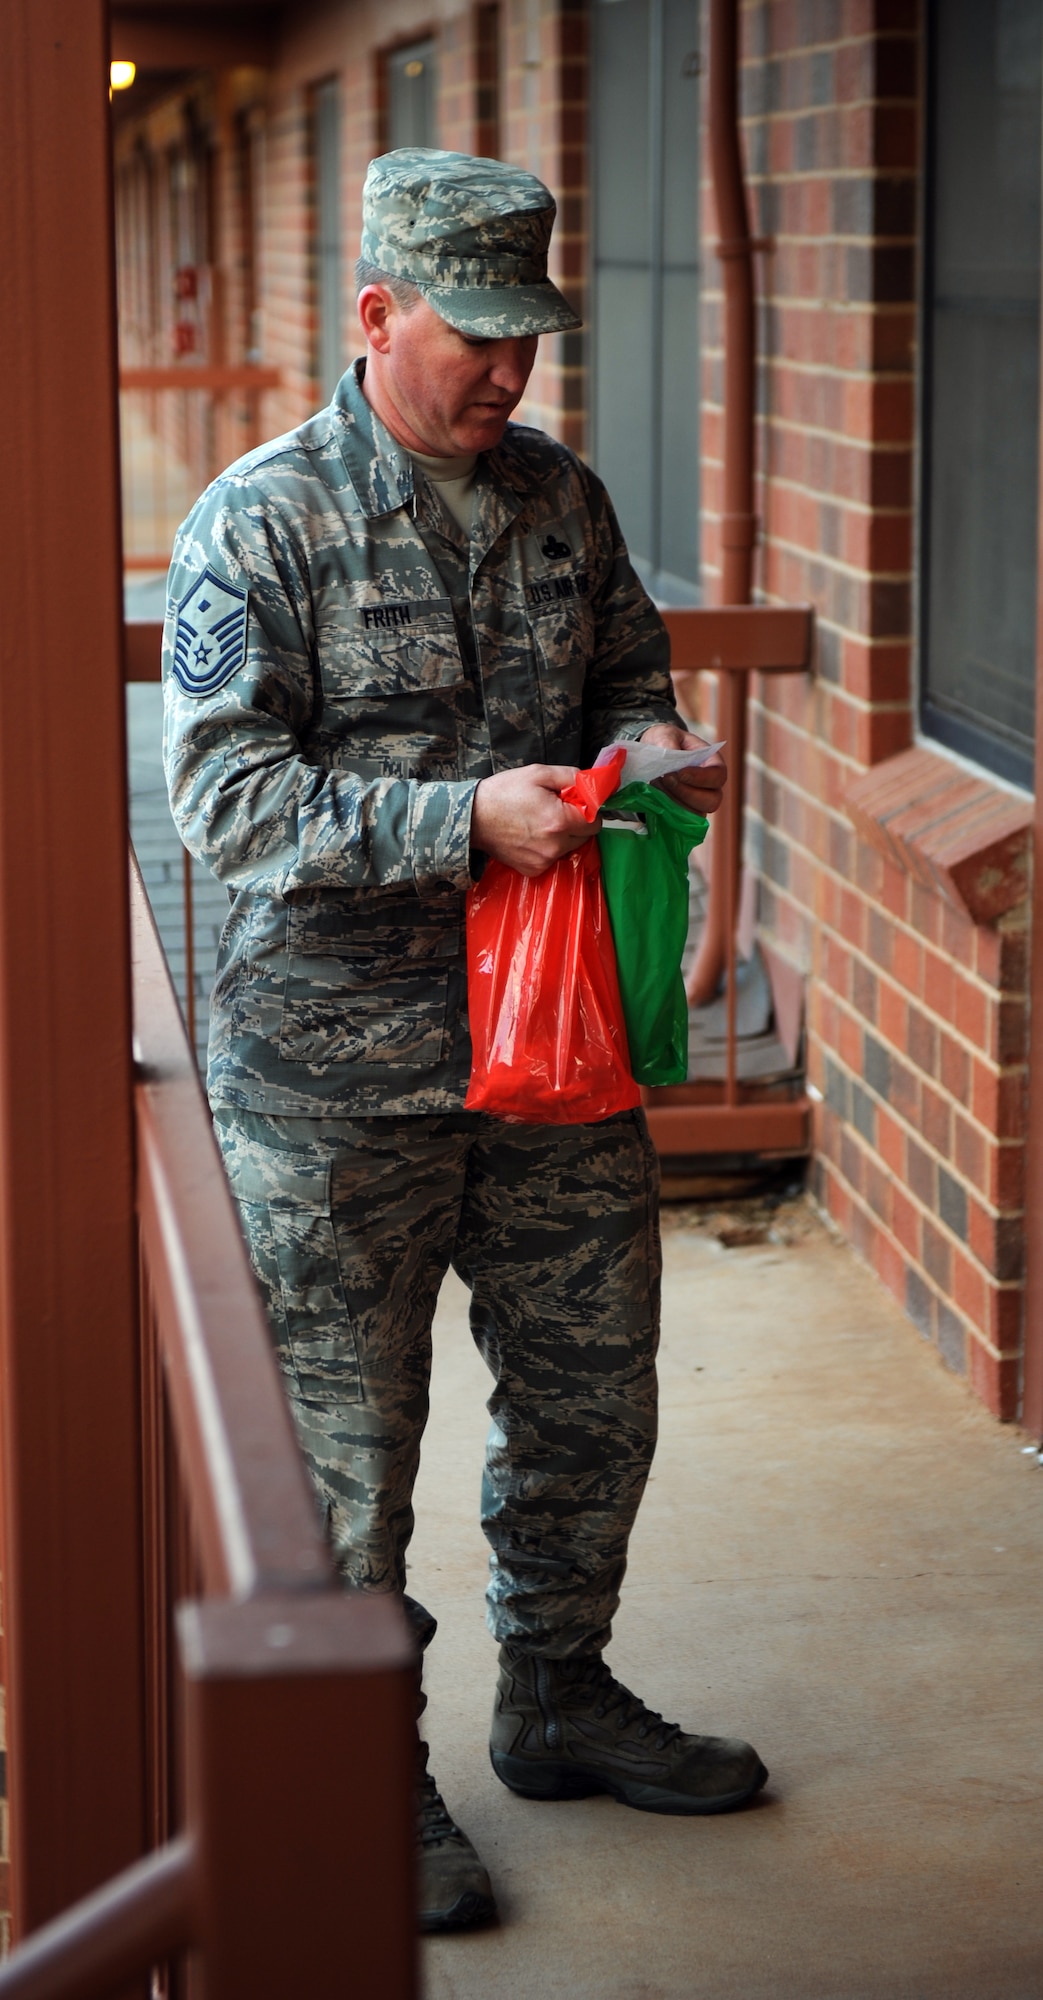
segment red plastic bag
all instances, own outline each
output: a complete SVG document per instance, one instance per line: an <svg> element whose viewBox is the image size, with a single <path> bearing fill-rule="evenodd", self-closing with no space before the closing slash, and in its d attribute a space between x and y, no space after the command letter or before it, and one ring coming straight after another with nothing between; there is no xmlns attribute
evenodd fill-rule
<svg viewBox="0 0 1043 2000"><path fill-rule="evenodd" d="M590 840L532 879L493 859L467 896L468 1001L474 1062L465 1106L511 1122L545 1124L594 1122L638 1105L641 1094L631 1074L612 938L603 892L596 840ZM618 785L618 764L582 774L562 796L593 823L600 805Z"/></svg>

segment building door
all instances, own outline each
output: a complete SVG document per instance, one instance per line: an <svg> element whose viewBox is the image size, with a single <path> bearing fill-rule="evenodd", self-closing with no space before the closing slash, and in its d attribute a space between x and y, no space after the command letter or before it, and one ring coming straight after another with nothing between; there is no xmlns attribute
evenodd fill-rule
<svg viewBox="0 0 1043 2000"><path fill-rule="evenodd" d="M401 147L433 147L437 145L436 128L436 46L433 38L390 51L386 59L387 146L389 150Z"/></svg>
<svg viewBox="0 0 1043 2000"><path fill-rule="evenodd" d="M592 111L594 223L592 347L594 462L612 494L636 567L652 593L666 603L695 603L699 596L699 72L699 0L595 0Z"/></svg>

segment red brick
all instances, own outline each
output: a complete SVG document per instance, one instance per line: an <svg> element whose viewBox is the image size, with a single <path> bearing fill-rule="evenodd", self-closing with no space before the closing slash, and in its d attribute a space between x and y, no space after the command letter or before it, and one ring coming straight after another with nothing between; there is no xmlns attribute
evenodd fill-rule
<svg viewBox="0 0 1043 2000"><path fill-rule="evenodd" d="M979 1048L984 1049L987 1045L987 1015L985 993L959 972L954 976L954 1022L959 1031Z"/></svg>
<svg viewBox="0 0 1043 2000"><path fill-rule="evenodd" d="M989 1160L987 1179L982 1188L986 1198L1000 1210L1018 1209L1023 1206L1025 1195L1025 1145L1018 1140L988 1147Z"/></svg>
<svg viewBox="0 0 1043 2000"><path fill-rule="evenodd" d="M843 937L858 950L864 950L865 924L866 913L864 899L853 891L842 888L840 899L838 927Z"/></svg>
<svg viewBox="0 0 1043 2000"><path fill-rule="evenodd" d="M906 706L891 708L876 707L860 711L856 750L858 761L867 766L874 766L905 750L911 742L913 721L911 709Z"/></svg>
<svg viewBox="0 0 1043 2000"><path fill-rule="evenodd" d="M921 1072L928 1076L935 1076L937 1072L939 1034L937 1024L919 1008L910 1005L907 1011L907 1052L910 1059Z"/></svg>
<svg viewBox="0 0 1043 2000"><path fill-rule="evenodd" d="M852 1207L852 1214L850 1232L853 1245L860 1256L872 1267L875 1263L875 1248L879 1233L879 1226L866 1210L856 1202Z"/></svg>
<svg viewBox="0 0 1043 2000"><path fill-rule="evenodd" d="M895 1049L904 1050L906 1042L906 1004L900 993L886 982L880 982L878 997L878 1024L883 1040Z"/></svg>
<svg viewBox="0 0 1043 2000"><path fill-rule="evenodd" d="M1022 1346L1024 1311L1024 1292L1020 1286L998 1286L990 1284L988 1288L987 1335L989 1342L1000 1353L1018 1352Z"/></svg>
<svg viewBox="0 0 1043 2000"><path fill-rule="evenodd" d="M958 1109L954 1112L953 1127L953 1160L961 1175L990 1200L987 1184L988 1164L988 1152L985 1136L979 1127Z"/></svg>
<svg viewBox="0 0 1043 2000"><path fill-rule="evenodd" d="M843 684L846 692L858 700L876 702L905 702L909 699L911 650L907 642L869 642L853 636L845 636L842 657Z"/></svg>
<svg viewBox="0 0 1043 2000"><path fill-rule="evenodd" d="M840 1015L839 1024L839 1052L846 1067L856 1074L860 1074L862 1059L862 1032L860 1024L852 1015L845 1012Z"/></svg>
<svg viewBox="0 0 1043 2000"><path fill-rule="evenodd" d="M921 1109L921 1085L917 1074L895 1054L891 1057L891 1100L895 1110L915 1128L919 1129Z"/></svg>
<svg viewBox="0 0 1043 2000"><path fill-rule="evenodd" d="M898 1182L902 1180L905 1170L905 1134L901 1125L884 1106L880 1105L877 1110L877 1151Z"/></svg>
<svg viewBox="0 0 1043 2000"><path fill-rule="evenodd" d="M886 1225L890 1225L891 1211L891 1180L882 1167L872 1156L868 1155L865 1162L864 1177L864 1186L865 1198L876 1216Z"/></svg>
<svg viewBox="0 0 1043 2000"><path fill-rule="evenodd" d="M954 1248L952 1255L952 1299L956 1307L978 1328L984 1329L988 1310L988 1288L985 1276L979 1265L964 1253Z"/></svg>
<svg viewBox="0 0 1043 2000"><path fill-rule="evenodd" d="M940 1081L957 1102L966 1102L969 1094L971 1071L971 1058L966 1048L945 1031L939 1033L939 1057L938 1072Z"/></svg>
<svg viewBox="0 0 1043 2000"><path fill-rule="evenodd" d="M989 1008L992 1025L988 1038L992 1053L1000 1064L1008 1064L1022 1061L1027 1056L1028 1012L1024 1000L1020 997L1001 1000Z"/></svg>
<svg viewBox="0 0 1043 2000"><path fill-rule="evenodd" d="M889 1236L882 1230L877 1233L874 1248L874 1263L877 1274L895 1298L904 1303L906 1264L901 1252Z"/></svg>
<svg viewBox="0 0 1043 2000"><path fill-rule="evenodd" d="M895 916L903 920L907 918L909 891L909 879L904 870L885 864L881 889L881 900L886 908Z"/></svg>
<svg viewBox="0 0 1043 2000"><path fill-rule="evenodd" d="M941 935L942 908L940 899L935 891L925 889L915 880L911 885L911 898L910 921L914 930L927 941L937 943Z"/></svg>
<svg viewBox="0 0 1043 2000"><path fill-rule="evenodd" d="M832 935L827 935L824 940L824 959L821 975L823 979L835 993L845 999L850 998L851 972L851 954L844 942Z"/></svg>
<svg viewBox="0 0 1043 2000"><path fill-rule="evenodd" d="M954 984L955 978L953 966L947 958L931 949L924 952L923 998L930 1009L947 1020L954 1019Z"/></svg>
<svg viewBox="0 0 1043 2000"><path fill-rule="evenodd" d="M977 1340L973 1339L968 1344L968 1369L971 1386L993 1414L1005 1421L1011 1421L1017 1415L1019 1384L1019 1363L1013 1359L1002 1360L991 1353Z"/></svg>
<svg viewBox="0 0 1043 2000"><path fill-rule="evenodd" d="M950 1240L938 1229L930 1218L924 1217L922 1225L923 1259L924 1270L943 1293L947 1294L951 1291L952 1246Z"/></svg>
<svg viewBox="0 0 1043 2000"><path fill-rule="evenodd" d="M918 1262L921 1252L921 1212L897 1183L893 1190L892 1203L892 1229L895 1236L906 1252Z"/></svg>
<svg viewBox="0 0 1043 2000"><path fill-rule="evenodd" d="M925 1082L921 1089L921 1130L927 1143L947 1161L951 1156L952 1107L949 1098Z"/></svg>
<svg viewBox="0 0 1043 2000"><path fill-rule="evenodd" d="M922 948L917 939L908 930L895 928L892 962L895 976L907 992L917 997L922 996L924 983L924 956Z"/></svg>

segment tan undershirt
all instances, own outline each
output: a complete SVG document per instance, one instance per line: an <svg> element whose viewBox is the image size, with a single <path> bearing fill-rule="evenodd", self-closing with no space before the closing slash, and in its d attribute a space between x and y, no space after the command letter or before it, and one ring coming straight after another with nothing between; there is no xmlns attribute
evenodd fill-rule
<svg viewBox="0 0 1043 2000"><path fill-rule="evenodd" d="M414 452L409 455L437 490L447 509L466 537L470 539L474 483L477 455L443 458Z"/></svg>

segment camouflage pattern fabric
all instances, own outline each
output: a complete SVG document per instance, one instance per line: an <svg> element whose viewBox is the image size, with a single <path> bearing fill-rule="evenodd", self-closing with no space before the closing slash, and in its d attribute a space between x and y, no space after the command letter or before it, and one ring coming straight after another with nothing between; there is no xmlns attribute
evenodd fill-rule
<svg viewBox="0 0 1043 2000"><path fill-rule="evenodd" d="M469 1075L464 938L471 801L480 777L532 762L589 763L605 743L678 718L672 706L666 631L632 568L603 486L573 453L536 431L511 424L500 447L480 457L470 547L466 549L433 490L369 408L356 362L327 410L233 465L202 496L178 535L171 568L164 650L166 763L172 810L185 845L227 885L231 900L211 1009L210 1101L287 1116L430 1113L461 1107Z"/></svg>
<svg viewBox="0 0 1043 2000"><path fill-rule="evenodd" d="M450 1263L472 1289L471 1329L493 1377L481 1517L490 1548L488 1623L499 1641L524 1641L550 1657L605 1646L618 1599L630 1530L654 1450L660 1263L657 1217L657 1163L640 1110L589 1127L506 1126L479 1114L293 1120L217 1107L216 1128L271 1322L299 1434L348 1585L402 1591L413 1519L412 1493L427 1410L432 1316L441 1280Z"/></svg>
<svg viewBox="0 0 1043 2000"><path fill-rule="evenodd" d="M530 172L502 161L427 148L401 148L375 159L369 166L363 192L362 258L391 276L409 280L447 323L484 338L518 337L579 328L583 321L547 277L548 249L557 206L549 190Z"/></svg>

